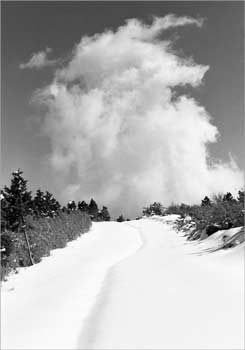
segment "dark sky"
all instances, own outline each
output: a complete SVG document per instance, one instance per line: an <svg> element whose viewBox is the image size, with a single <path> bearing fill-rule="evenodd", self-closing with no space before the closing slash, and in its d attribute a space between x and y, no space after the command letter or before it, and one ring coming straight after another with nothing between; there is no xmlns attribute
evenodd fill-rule
<svg viewBox="0 0 245 350"><path fill-rule="evenodd" d="M217 144L211 146L212 155L223 160L227 160L230 151L240 167L244 167L243 146L244 83L244 2L197 2L169 2L165 1L153 2L52 2L2 2L2 151L3 173L1 185L9 183L10 173L18 167L24 170L25 176L29 180L32 188L41 187L55 193L55 180L51 177L45 161L50 146L48 140L39 133L39 116L42 112L33 107L30 103L31 96L35 90L50 82L52 75L52 68L38 71L19 70L19 64L28 61L32 53L49 47L53 49L52 55L55 57L67 55L84 34L92 35L97 32L102 32L106 28L116 29L120 25L128 18L138 18L150 22L153 15L162 16L171 13L196 17L203 17L207 20L202 28L194 30L188 27L182 28L179 34L177 29L171 31L171 35L179 35L175 45L185 56L192 56L197 63L209 65L210 69L206 75L203 85L191 93L207 110L213 116L213 122L218 128L221 134L221 138Z"/></svg>

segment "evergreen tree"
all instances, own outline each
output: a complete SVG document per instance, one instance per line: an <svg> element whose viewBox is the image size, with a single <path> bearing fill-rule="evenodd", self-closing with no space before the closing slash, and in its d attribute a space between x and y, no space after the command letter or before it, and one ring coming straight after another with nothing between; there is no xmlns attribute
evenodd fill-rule
<svg viewBox="0 0 245 350"><path fill-rule="evenodd" d="M39 189L38 189L35 196L33 200L33 208L36 215L41 216L48 216L52 217L60 208L60 204L59 203L48 190L46 193L43 192Z"/></svg>
<svg viewBox="0 0 245 350"><path fill-rule="evenodd" d="M125 220L123 215L122 214L117 218L117 222L124 222Z"/></svg>
<svg viewBox="0 0 245 350"><path fill-rule="evenodd" d="M242 204L243 206L244 204L244 189L243 191L241 190L239 191L238 192L238 199L237 197L238 202Z"/></svg>
<svg viewBox="0 0 245 350"><path fill-rule="evenodd" d="M103 206L101 211L100 214L101 217L103 221L110 221L110 215L107 207Z"/></svg>
<svg viewBox="0 0 245 350"><path fill-rule="evenodd" d="M6 229L7 229L8 224L7 223L7 213L6 209L7 205L7 202L3 194L3 190L1 190L1 232L2 232Z"/></svg>
<svg viewBox="0 0 245 350"><path fill-rule="evenodd" d="M78 202L78 209L84 212L88 212L89 211L89 207L87 203L84 201L80 202Z"/></svg>
<svg viewBox="0 0 245 350"><path fill-rule="evenodd" d="M12 173L12 177L10 187L5 186L1 194L4 198L4 209L3 207L6 229L10 230L15 231L23 232L26 242L30 259L30 262L33 266L34 262L33 257L31 252L30 245L28 237L26 230L26 221L25 219L27 215L32 213L32 201L31 192L27 190L27 181L22 176L23 172L19 169Z"/></svg>
<svg viewBox="0 0 245 350"><path fill-rule="evenodd" d="M59 203L49 191L46 191L44 197L44 208L46 215L52 217L60 208L61 207Z"/></svg>
<svg viewBox="0 0 245 350"><path fill-rule="evenodd" d="M88 209L89 209L88 211L89 215L93 218L97 218L98 214L98 208L97 203L93 200L95 199L91 199L91 201L90 201Z"/></svg>
<svg viewBox="0 0 245 350"><path fill-rule="evenodd" d="M227 192L223 197L223 201L231 202L235 200L234 199L231 193L229 192Z"/></svg>
<svg viewBox="0 0 245 350"><path fill-rule="evenodd" d="M32 202L31 191L27 191L27 181L22 176L23 172L18 169L18 171L13 172L10 187L5 186L3 191L1 192L3 205L2 212L4 219L6 228L14 231L18 230L19 226L24 223L24 217L32 212Z"/></svg>
<svg viewBox="0 0 245 350"><path fill-rule="evenodd" d="M70 211L76 210L76 204L74 200L73 201L69 201L67 205L68 210L72 210Z"/></svg>
<svg viewBox="0 0 245 350"><path fill-rule="evenodd" d="M150 215L163 215L164 213L164 209L161 203L157 202L152 203L149 207L143 208L143 215L149 216Z"/></svg>
<svg viewBox="0 0 245 350"><path fill-rule="evenodd" d="M34 213L38 216L44 216L45 214L45 210L44 206L45 202L44 197L44 192L39 189L36 192L36 194L33 200L33 205Z"/></svg>
<svg viewBox="0 0 245 350"><path fill-rule="evenodd" d="M201 203L201 206L204 206L202 207L207 206L211 206L211 202L209 198L206 196L205 196Z"/></svg>

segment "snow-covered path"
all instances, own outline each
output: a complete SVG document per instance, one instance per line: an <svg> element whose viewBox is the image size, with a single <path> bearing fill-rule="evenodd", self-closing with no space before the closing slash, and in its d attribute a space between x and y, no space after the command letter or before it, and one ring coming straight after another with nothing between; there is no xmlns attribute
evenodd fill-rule
<svg viewBox="0 0 245 350"><path fill-rule="evenodd" d="M122 223L98 223L93 225L92 231L71 243L64 249L54 251L51 257L45 258L41 263L20 272L3 285L2 302L2 349L8 349L236 349L243 349L244 299L243 253L242 246L226 251L202 255L193 254L201 249L194 243L187 243L183 237L179 237L169 225L164 222L145 219Z"/></svg>
<svg viewBox="0 0 245 350"><path fill-rule="evenodd" d="M54 250L49 257L43 259L39 264L26 268L22 268L18 274L10 276L7 282L3 283L1 297L1 349L75 349L78 337L92 308L103 283L109 268L137 251L142 243L137 230L112 221L111 223L94 223L91 230L74 241L70 242L66 248Z"/></svg>
<svg viewBox="0 0 245 350"><path fill-rule="evenodd" d="M196 249L191 245L185 244L185 240L177 236L167 225L149 220L140 220L129 224L140 230L144 243L143 247L135 254L120 263L110 270L103 290L77 344L77 349L207 349L243 349L243 318L244 314L243 299L243 266L230 265L228 269L222 255L218 257L219 263L208 260L207 256L202 257L191 254Z"/></svg>

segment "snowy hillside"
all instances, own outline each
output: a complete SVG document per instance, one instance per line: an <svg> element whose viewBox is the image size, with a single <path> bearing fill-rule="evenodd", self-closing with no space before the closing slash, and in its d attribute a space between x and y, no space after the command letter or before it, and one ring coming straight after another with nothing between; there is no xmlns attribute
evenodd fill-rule
<svg viewBox="0 0 245 350"><path fill-rule="evenodd" d="M91 231L72 242L64 249L55 250L50 257L44 258L40 264L21 270L19 274L11 276L2 286L2 349L8 349L181 349L243 349L244 303L243 299L244 287L244 269L243 244L231 249L209 253L205 252L205 243L188 242L174 230L172 223L177 217L171 216L166 218L145 219L121 223L94 223Z"/></svg>

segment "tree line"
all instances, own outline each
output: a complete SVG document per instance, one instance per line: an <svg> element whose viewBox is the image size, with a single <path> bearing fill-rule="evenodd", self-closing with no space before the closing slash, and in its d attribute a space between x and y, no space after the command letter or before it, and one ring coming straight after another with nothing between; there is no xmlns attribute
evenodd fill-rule
<svg viewBox="0 0 245 350"><path fill-rule="evenodd" d="M154 215L165 215L176 214L183 218L189 216L195 223L197 231L206 228L212 232L220 229L228 229L234 227L244 226L244 190L242 189L238 191L236 198L230 193L214 195L212 199L207 196L204 197L200 204L191 205L183 204L172 204L168 207L164 207L160 202L156 202L143 209L143 215L147 216Z"/></svg>
<svg viewBox="0 0 245 350"><path fill-rule="evenodd" d="M100 210L95 200L91 199L88 205L85 201L78 202L70 201L62 207L56 198L48 191L37 190L33 197L32 192L28 190L27 183L23 176L23 172L19 169L12 174L10 186L5 186L1 191L1 280L11 271L17 271L17 267L28 266L37 263L45 256L49 255L51 250L64 247L68 242L78 237L89 230L91 226L91 220L96 221L110 221L110 215L108 209L104 206Z"/></svg>
<svg viewBox="0 0 245 350"><path fill-rule="evenodd" d="M7 229L15 231L27 215L30 215L36 218L46 217L50 217L52 218L59 214L60 211L64 212L68 214L73 211L79 210L88 214L93 221L110 221L110 215L107 207L103 206L100 211L95 200L91 199L89 205L84 201L79 201L76 205L75 201L69 201L63 208L60 204L49 191L43 191L40 189L37 190L34 197L32 197L32 192L27 189L27 181L23 177L23 171L18 170L13 172L10 186L5 186L1 191L1 227L2 231Z"/></svg>

